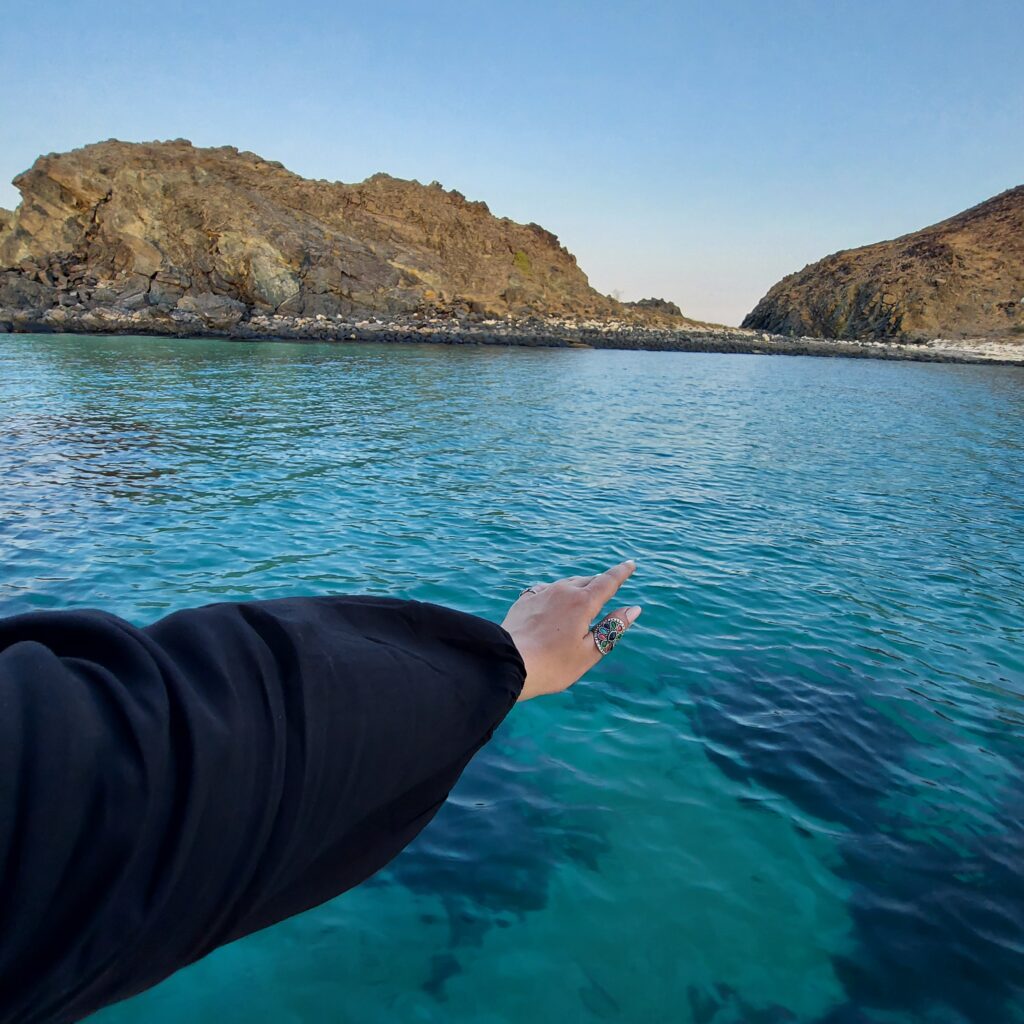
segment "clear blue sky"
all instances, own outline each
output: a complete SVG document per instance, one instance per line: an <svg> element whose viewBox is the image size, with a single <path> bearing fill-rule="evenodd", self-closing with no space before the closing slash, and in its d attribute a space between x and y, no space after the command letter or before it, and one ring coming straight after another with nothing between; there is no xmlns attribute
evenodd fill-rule
<svg viewBox="0 0 1024 1024"><path fill-rule="evenodd" d="M932 0L707 0L701 3L490 2L229 2L84 0L0 5L0 206L15 206L19 196L7 182L40 155L112 137L128 140L186 137L198 145L232 144L278 160L302 175L354 182L378 170L458 189L501 215L545 225L575 253L596 288L632 299L655 294L675 300L691 315L735 324L778 277L830 252L900 234L943 218L1024 180L1024 6L1015 2Z"/></svg>

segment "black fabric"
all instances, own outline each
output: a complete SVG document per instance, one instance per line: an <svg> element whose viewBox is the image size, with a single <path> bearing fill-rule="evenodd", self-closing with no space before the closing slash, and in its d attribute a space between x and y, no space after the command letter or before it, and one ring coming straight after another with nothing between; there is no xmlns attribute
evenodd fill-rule
<svg viewBox="0 0 1024 1024"><path fill-rule="evenodd" d="M365 879L395 856L431 819L468 762L516 702L526 673L508 632L487 620L427 603L368 597L329 597L218 604L176 613L142 629L101 611L41 612L0 620L0 1022L72 1021L148 987L215 948L331 898Z"/></svg>

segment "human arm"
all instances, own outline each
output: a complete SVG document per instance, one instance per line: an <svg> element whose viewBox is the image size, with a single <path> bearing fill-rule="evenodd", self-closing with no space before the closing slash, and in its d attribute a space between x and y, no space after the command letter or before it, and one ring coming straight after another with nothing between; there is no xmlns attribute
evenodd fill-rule
<svg viewBox="0 0 1024 1024"><path fill-rule="evenodd" d="M398 853L433 816L468 761L514 704L525 676L521 658L506 632L487 620L425 603L361 597L331 597L214 605L177 613L141 629L97 610L34 613L0 621L0 1022L71 1021L143 989L226 942L318 904L359 883Z"/></svg>
<svg viewBox="0 0 1024 1024"><path fill-rule="evenodd" d="M466 765L518 699L571 686L600 656L587 630L590 619L633 569L625 564L598 576L539 584L514 604L502 626L430 603L366 597L328 597L213 605L176 613L142 629L100 611L41 612L0 620L0 1023L70 1022L151 986L215 948L334 897L385 865L430 821Z"/></svg>

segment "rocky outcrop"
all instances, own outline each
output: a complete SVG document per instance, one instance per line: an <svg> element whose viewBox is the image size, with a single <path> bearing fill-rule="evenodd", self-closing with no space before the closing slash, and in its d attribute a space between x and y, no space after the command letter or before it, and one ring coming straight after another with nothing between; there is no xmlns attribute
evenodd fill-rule
<svg viewBox="0 0 1024 1024"><path fill-rule="evenodd" d="M831 255L778 282L745 319L742 326L789 335L809 335L842 339L1009 338L1024 336L1024 186L1018 186L943 222L899 238Z"/></svg>
<svg viewBox="0 0 1024 1024"><path fill-rule="evenodd" d="M493 216L484 203L468 201L460 192L377 174L358 185L305 180L272 161L229 147L203 149L178 140L144 144L108 141L63 154L44 156L14 181L24 197L16 212L0 212L0 306L21 310L65 309L72 321L94 311L141 312L164 327L176 320L226 330L253 316L338 317L443 313L469 318L547 316L614 317L649 323L657 312L630 309L592 289L576 261L554 235L535 224L524 225Z"/></svg>
<svg viewBox="0 0 1024 1024"><path fill-rule="evenodd" d="M653 297L632 302L625 303L626 306L636 309L657 313L670 317L683 317L682 311L678 305L665 299Z"/></svg>

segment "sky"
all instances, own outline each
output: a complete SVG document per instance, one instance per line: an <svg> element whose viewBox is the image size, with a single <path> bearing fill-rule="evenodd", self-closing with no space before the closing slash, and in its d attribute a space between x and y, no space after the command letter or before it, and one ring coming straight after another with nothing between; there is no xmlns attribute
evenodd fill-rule
<svg viewBox="0 0 1024 1024"><path fill-rule="evenodd" d="M9 181L41 155L111 138L133 141L178 138L253 151L307 177L356 182L378 171L453 188L520 222L538 222L559 236L599 291L626 299L665 297L694 317L736 325L776 280L834 251L897 236L954 214L1024 180L1024 4L989 0L710 0L695 2L366 2L167 0L157 5L116 0L0 0L0 206L13 208L20 197Z"/></svg>

